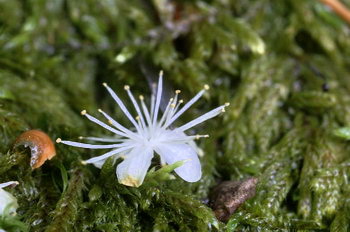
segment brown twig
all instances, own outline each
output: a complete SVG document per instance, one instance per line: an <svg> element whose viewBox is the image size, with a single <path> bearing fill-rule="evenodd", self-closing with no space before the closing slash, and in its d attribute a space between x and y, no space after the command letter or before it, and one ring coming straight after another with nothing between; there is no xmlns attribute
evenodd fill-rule
<svg viewBox="0 0 350 232"><path fill-rule="evenodd" d="M349 10L344 4L337 0L319 0L323 3L328 6L332 9L344 20L348 23L350 24L350 12Z"/></svg>

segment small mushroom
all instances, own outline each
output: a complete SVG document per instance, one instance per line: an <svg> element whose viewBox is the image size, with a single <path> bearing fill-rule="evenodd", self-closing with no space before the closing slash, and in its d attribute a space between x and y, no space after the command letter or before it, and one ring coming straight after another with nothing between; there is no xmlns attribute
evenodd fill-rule
<svg viewBox="0 0 350 232"><path fill-rule="evenodd" d="M228 221L229 217L235 212L235 210L247 200L253 197L255 194L256 185L258 181L258 179L254 177L239 181L225 181L221 183L213 189L210 198L210 205L213 209L216 216L219 220L224 222Z"/></svg>
<svg viewBox="0 0 350 232"><path fill-rule="evenodd" d="M43 165L46 160L49 160L56 155L56 152L54 144L50 138L47 134L39 130L30 130L21 134L16 140L14 144L14 147L22 146L29 147L31 150L31 157L30 166L34 169L38 168Z"/></svg>

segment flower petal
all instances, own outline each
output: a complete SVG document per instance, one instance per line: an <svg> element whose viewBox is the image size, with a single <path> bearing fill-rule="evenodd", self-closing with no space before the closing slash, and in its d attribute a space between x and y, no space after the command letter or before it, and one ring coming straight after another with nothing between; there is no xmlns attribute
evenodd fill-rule
<svg viewBox="0 0 350 232"><path fill-rule="evenodd" d="M191 146L187 144L175 144L167 143L165 144L159 144L155 147L155 151L169 164L172 164L178 161L185 160L187 161L181 166L175 169L175 172L183 179L188 182L194 182L198 181L201 177L202 173L201 172L201 166L197 155L195 150Z"/></svg>
<svg viewBox="0 0 350 232"><path fill-rule="evenodd" d="M6 191L0 188L0 216L4 214L6 209L8 210L7 213L13 214L15 213L17 208L18 208L17 200L16 199L13 195Z"/></svg>
<svg viewBox="0 0 350 232"><path fill-rule="evenodd" d="M102 159L104 160L97 161L93 163L92 164L97 168L101 169L103 165L106 161L108 158L106 159Z"/></svg>
<svg viewBox="0 0 350 232"><path fill-rule="evenodd" d="M11 181L3 183L0 184L0 188L4 188L12 185L14 186L19 184L19 182L15 181Z"/></svg>
<svg viewBox="0 0 350 232"><path fill-rule="evenodd" d="M153 156L153 151L150 147L140 146L132 149L131 152L127 154L125 159L117 167L116 172L118 179L119 183L129 186L138 187L142 184L148 169L150 167Z"/></svg>
<svg viewBox="0 0 350 232"><path fill-rule="evenodd" d="M104 164L107 160L109 158L105 158L107 159L100 160L92 163L95 167L101 169ZM118 154L110 157L113 157L113 161L115 164L115 161L121 156Z"/></svg>

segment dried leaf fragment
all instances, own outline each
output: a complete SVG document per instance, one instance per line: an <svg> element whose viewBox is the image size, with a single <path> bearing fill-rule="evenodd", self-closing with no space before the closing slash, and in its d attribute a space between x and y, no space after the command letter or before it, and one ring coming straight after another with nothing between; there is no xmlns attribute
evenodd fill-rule
<svg viewBox="0 0 350 232"><path fill-rule="evenodd" d="M17 147L22 145L31 149L31 157L30 166L34 169L38 168L43 165L46 160L49 160L53 158L56 154L56 152L54 144L50 138L47 134L39 130L30 130L21 134L16 140L13 147Z"/></svg>
<svg viewBox="0 0 350 232"><path fill-rule="evenodd" d="M255 194L256 185L258 181L258 179L254 177L239 181L225 181L220 184L214 188L211 194L210 199L210 205L213 209L216 216L220 221L226 222L236 209L247 200L253 197Z"/></svg>

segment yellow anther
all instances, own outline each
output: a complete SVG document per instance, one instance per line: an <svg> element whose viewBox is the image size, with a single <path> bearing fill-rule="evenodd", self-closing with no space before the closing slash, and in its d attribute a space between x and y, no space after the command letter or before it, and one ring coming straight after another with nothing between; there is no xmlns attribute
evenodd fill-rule
<svg viewBox="0 0 350 232"><path fill-rule="evenodd" d="M227 102L226 101L225 106L229 106L230 104L231 103Z"/></svg>
<svg viewBox="0 0 350 232"><path fill-rule="evenodd" d="M108 120L108 123L112 125L113 125L113 122L110 120Z"/></svg>
<svg viewBox="0 0 350 232"><path fill-rule="evenodd" d="M173 108L175 108L176 105L174 104L169 105Z"/></svg>
<svg viewBox="0 0 350 232"><path fill-rule="evenodd" d="M82 110L81 113L81 115L84 115L88 112L86 110Z"/></svg>
<svg viewBox="0 0 350 232"><path fill-rule="evenodd" d="M100 109L97 110L101 113L104 112Z"/></svg>
<svg viewBox="0 0 350 232"><path fill-rule="evenodd" d="M181 92L181 90L176 90L175 92L176 94L180 94Z"/></svg>
<svg viewBox="0 0 350 232"><path fill-rule="evenodd" d="M130 88L130 86L129 85L125 85L124 88L125 90L129 90Z"/></svg>
<svg viewBox="0 0 350 232"><path fill-rule="evenodd" d="M140 116L139 115L135 117L138 122L140 120Z"/></svg>
<svg viewBox="0 0 350 232"><path fill-rule="evenodd" d="M159 76L163 76L163 70L161 70L159 74Z"/></svg>
<svg viewBox="0 0 350 232"><path fill-rule="evenodd" d="M106 84L105 82L101 84L106 87L108 86L107 83Z"/></svg>
<svg viewBox="0 0 350 232"><path fill-rule="evenodd" d="M210 89L209 85L205 84L204 87L205 90L209 90Z"/></svg>
<svg viewBox="0 0 350 232"><path fill-rule="evenodd" d="M226 112L224 108L223 109L222 107L221 112Z"/></svg>
<svg viewBox="0 0 350 232"><path fill-rule="evenodd" d="M144 100L144 96L142 95L140 95L139 98L142 102Z"/></svg>
<svg viewBox="0 0 350 232"><path fill-rule="evenodd" d="M84 165L88 164L84 161L81 161L82 166L83 165Z"/></svg>
<svg viewBox="0 0 350 232"><path fill-rule="evenodd" d="M78 139L81 140L85 138L83 136L79 136Z"/></svg>
<svg viewBox="0 0 350 232"><path fill-rule="evenodd" d="M62 141L61 138L57 138L56 141L56 143L60 143Z"/></svg>
<svg viewBox="0 0 350 232"><path fill-rule="evenodd" d="M183 102L182 98L180 101L179 99L179 104L182 104Z"/></svg>

